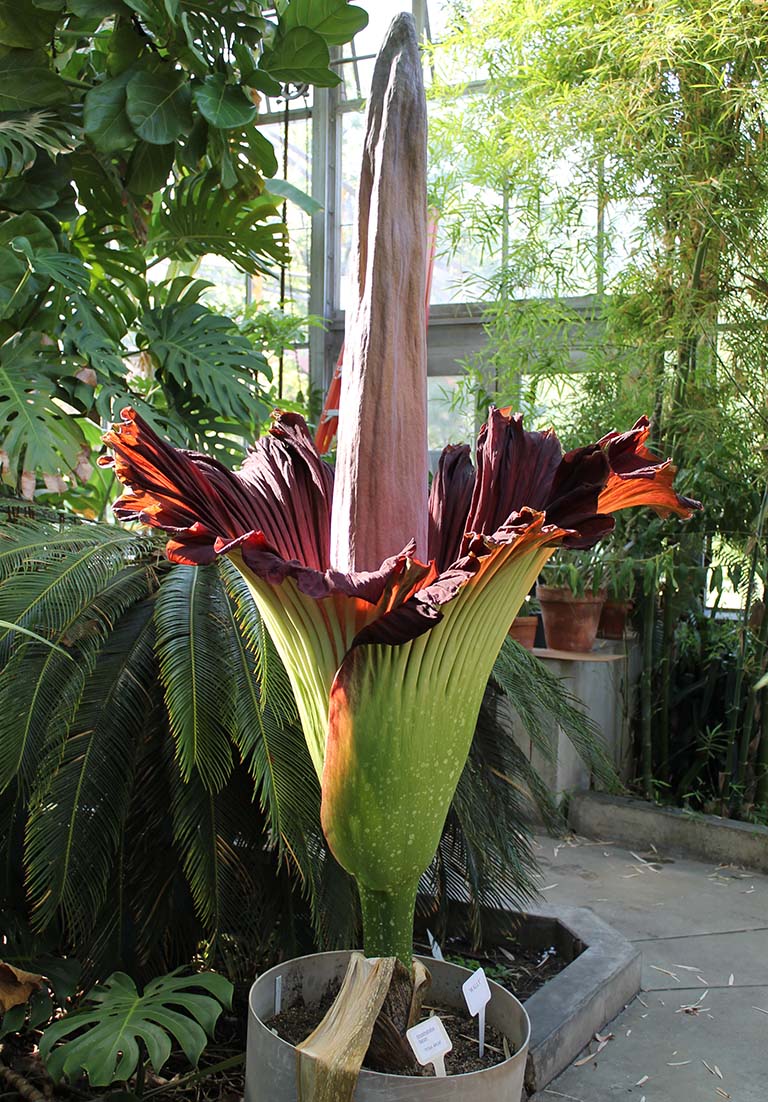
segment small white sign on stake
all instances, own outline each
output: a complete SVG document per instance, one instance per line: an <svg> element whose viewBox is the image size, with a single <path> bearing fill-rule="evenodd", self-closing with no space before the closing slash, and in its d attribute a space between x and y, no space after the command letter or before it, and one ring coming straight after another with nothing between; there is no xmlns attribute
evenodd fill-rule
<svg viewBox="0 0 768 1102"><path fill-rule="evenodd" d="M491 992L483 968L479 967L462 985L462 989L469 1012L473 1017L478 1015L479 1049L479 1056L483 1058L485 1046L485 1009L487 1004L491 999Z"/></svg>
<svg viewBox="0 0 768 1102"><path fill-rule="evenodd" d="M281 1013L282 1007L282 976L277 976L275 980L275 1009L274 1011L275 1015Z"/></svg>
<svg viewBox="0 0 768 1102"><path fill-rule="evenodd" d="M429 929L426 930L431 952L433 958L439 961L443 961L444 957L440 945L434 937Z"/></svg>
<svg viewBox="0 0 768 1102"><path fill-rule="evenodd" d="M436 1077L446 1077L444 1057L453 1047L450 1039L440 1018L433 1016L407 1030L406 1036L413 1050L417 1060L422 1066L433 1064Z"/></svg>

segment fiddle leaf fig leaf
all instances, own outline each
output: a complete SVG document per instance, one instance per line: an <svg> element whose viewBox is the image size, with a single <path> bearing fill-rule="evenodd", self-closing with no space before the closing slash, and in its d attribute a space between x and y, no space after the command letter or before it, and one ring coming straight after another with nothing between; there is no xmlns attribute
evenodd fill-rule
<svg viewBox="0 0 768 1102"><path fill-rule="evenodd" d="M43 11L28 0L0 0L0 44L13 47L32 48L43 46L49 41L58 16L56 11Z"/></svg>
<svg viewBox="0 0 768 1102"><path fill-rule="evenodd" d="M85 132L97 148L103 152L114 152L131 146L137 139L126 112L126 86L134 74L129 70L96 86L87 93L84 99L83 119Z"/></svg>
<svg viewBox="0 0 768 1102"><path fill-rule="evenodd" d="M65 82L51 70L47 56L40 50L10 49L0 53L0 111L20 111L33 110L46 106L67 101L69 97L69 91Z"/></svg>
<svg viewBox="0 0 768 1102"><path fill-rule="evenodd" d="M175 141L192 123L189 107L189 92L180 74L169 69L153 72L139 72L132 76L127 85L126 94L127 115L137 135L152 144L165 145Z"/></svg>
<svg viewBox="0 0 768 1102"><path fill-rule="evenodd" d="M140 1055L140 1041L144 1044L153 1070L158 1074L169 1058L174 1041L178 1044L191 1064L196 1066L208 1038L212 1035L223 1006L231 1006L232 986L225 978L214 973L205 973L186 976L172 973L152 981L141 995L129 975L117 971L104 983L91 991L80 1008L54 1023L44 1031L39 1047L40 1054L52 1079L71 1078L86 1073L93 1087L105 1087L115 1082L125 1082L136 1070Z"/></svg>
<svg viewBox="0 0 768 1102"><path fill-rule="evenodd" d="M305 26L296 26L279 37L272 48L265 49L260 62L260 68L267 71L275 80L286 82L303 81L321 87L331 87L339 85L341 78L329 68L330 56L325 39L319 34Z"/></svg>
<svg viewBox="0 0 768 1102"><path fill-rule="evenodd" d="M353 36L367 26L369 19L367 12L360 7L347 3L347 0L291 0L281 18L281 23L286 30L301 26L309 28L322 36L327 43L333 45L341 45L351 40Z"/></svg>
<svg viewBox="0 0 768 1102"><path fill-rule="evenodd" d="M206 78L202 85L194 91L194 100L203 117L212 125L221 129L241 128L252 122L257 112L256 106L247 98L240 87L227 84L224 74L215 74Z"/></svg>

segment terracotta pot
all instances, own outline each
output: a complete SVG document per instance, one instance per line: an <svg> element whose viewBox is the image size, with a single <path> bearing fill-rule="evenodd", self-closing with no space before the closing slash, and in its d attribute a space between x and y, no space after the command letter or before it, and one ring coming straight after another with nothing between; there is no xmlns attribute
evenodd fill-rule
<svg viewBox="0 0 768 1102"><path fill-rule="evenodd" d="M584 597L575 597L569 589L542 585L537 585L536 595L541 607L545 637L549 649L573 652L590 652L594 645L601 613L606 597L606 591L602 590Z"/></svg>
<svg viewBox="0 0 768 1102"><path fill-rule="evenodd" d="M524 647L529 650L533 650L538 626L538 616L517 616L510 628L508 633L513 639Z"/></svg>
<svg viewBox="0 0 768 1102"><path fill-rule="evenodd" d="M606 600L601 613L598 629L598 635L603 638L615 640L620 640L625 637L628 614L632 606L632 601L624 601Z"/></svg>
<svg viewBox="0 0 768 1102"><path fill-rule="evenodd" d="M331 982L341 980L347 968L349 950L311 955L282 963L261 975L252 986L249 996L248 1032L244 1102L297 1102L296 1070L297 1062L296 1049L273 1033L264 1022L274 1011L275 979L282 979L282 1006L285 1010L301 998L308 1004L319 1001ZM441 1078L382 1074L364 1070L360 1073L354 1095L355 1102L479 1102L521 1102L530 1031L530 1024L526 1011L514 996L494 982L489 982L492 998L486 1009L487 1022L506 1036L515 1051L510 1058L484 1070ZM449 1006L463 1007L462 983L472 974L469 970L430 958L421 958L429 969L433 980L429 996Z"/></svg>

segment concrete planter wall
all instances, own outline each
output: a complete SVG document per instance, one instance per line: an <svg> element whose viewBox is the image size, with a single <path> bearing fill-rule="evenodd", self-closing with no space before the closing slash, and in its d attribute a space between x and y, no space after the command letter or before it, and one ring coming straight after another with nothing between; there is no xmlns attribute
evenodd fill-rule
<svg viewBox="0 0 768 1102"><path fill-rule="evenodd" d="M302 997L307 1004L319 1001L330 983L342 980L350 955L348 951L312 955L285 962L266 972L256 980L250 990L245 1095L244 1102L297 1102L296 1069L296 1049L271 1031L263 1022L274 1014L275 980L282 976L282 1006L286 1009ZM486 1009L487 1023L506 1035L515 1051L509 1060L485 1070L442 1078L388 1075L365 1071L361 1072L355 1094L355 1102L466 1102L521 1102L530 1033L528 1016L516 997L491 981L492 998ZM462 967L422 957L432 976L431 998L450 1006L464 1007L461 985L471 973Z"/></svg>

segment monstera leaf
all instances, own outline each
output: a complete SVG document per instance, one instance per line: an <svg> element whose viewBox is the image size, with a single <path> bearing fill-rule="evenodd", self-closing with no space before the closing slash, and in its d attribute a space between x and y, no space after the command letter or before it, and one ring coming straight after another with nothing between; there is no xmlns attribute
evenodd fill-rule
<svg viewBox="0 0 768 1102"><path fill-rule="evenodd" d="M151 353L157 362L161 379L176 396L176 404L185 405L188 399L202 398L209 408L242 424L248 424L263 413L255 380L257 373L272 377L267 362L238 331L230 319L214 313L198 301L198 297L209 284L180 277L171 283L165 302L154 306L142 316L139 343Z"/></svg>
<svg viewBox="0 0 768 1102"><path fill-rule="evenodd" d="M79 455L85 442L82 432L75 419L65 413L55 401L56 385L51 368L62 367L53 362L55 354L45 348L41 334L31 332L15 335L0 347L0 391L5 399L0 405L0 447L5 473L15 480L21 478L22 472L39 472L50 475L66 474L76 468Z"/></svg>
<svg viewBox="0 0 768 1102"><path fill-rule="evenodd" d="M103 984L92 989L81 1009L69 1014L46 1029L39 1045L40 1054L52 1079L73 1078L86 1072L92 1086L101 1087L127 1080L136 1070L140 1054L140 1041L145 1046L153 1069L158 1073L169 1058L175 1040L191 1064L196 1065L209 1037L213 1034L222 1006L231 1006L232 985L223 977L213 973L184 976L172 973L152 981L140 995L132 979L124 973L116 972Z"/></svg>
<svg viewBox="0 0 768 1102"><path fill-rule="evenodd" d="M74 128L60 121L49 111L39 110L10 116L0 120L0 178L17 177L34 163L39 148L52 155L71 150L78 144L78 138L73 132Z"/></svg>
<svg viewBox="0 0 768 1102"><path fill-rule="evenodd" d="M154 220L149 245L159 259L192 260L210 254L221 256L249 274L270 271L270 263L279 263L289 258L283 242L285 229L278 216L279 207L273 196L263 195L248 201L236 201L223 189L217 175L204 174L188 177L164 194L162 205Z"/></svg>

